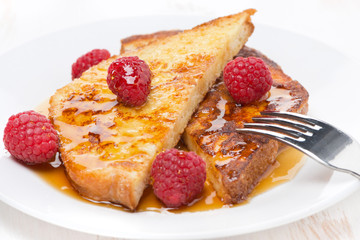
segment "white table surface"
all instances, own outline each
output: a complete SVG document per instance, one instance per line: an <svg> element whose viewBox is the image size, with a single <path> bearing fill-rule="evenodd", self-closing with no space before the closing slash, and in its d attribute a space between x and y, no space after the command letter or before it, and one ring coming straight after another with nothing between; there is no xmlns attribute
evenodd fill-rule
<svg viewBox="0 0 360 240"><path fill-rule="evenodd" d="M254 1L246 0L241 1L185 0L167 1L163 0L151 1L143 1L129 0L125 1L107 0L102 1L58 0L0 0L0 54L25 42L62 29L96 21L127 16L133 16L167 14L194 14L216 16L221 16L237 12L247 8L254 8L259 11L253 19L255 24L260 23L278 27L308 36L334 48L360 62L360 0L304 0L295 2L282 0L271 1L263 0ZM360 190L344 200L319 213L296 222L269 230L225 239L341 239L360 239ZM110 238L82 233L55 226L29 216L5 204L0 201L0 239L8 240L43 240L47 239L58 240L62 239L75 240L109 240L115 238Z"/></svg>

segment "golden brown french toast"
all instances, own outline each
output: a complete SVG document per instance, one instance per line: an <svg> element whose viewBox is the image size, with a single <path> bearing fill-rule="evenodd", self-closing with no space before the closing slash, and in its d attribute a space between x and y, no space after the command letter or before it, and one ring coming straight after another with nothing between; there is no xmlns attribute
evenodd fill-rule
<svg viewBox="0 0 360 240"><path fill-rule="evenodd" d="M253 27L250 17L256 11L250 9L238 14L216 19L180 33L150 42L146 46L121 54L125 56L137 56L148 64L152 72L151 90L146 103L139 107L127 107L117 101L116 96L109 90L106 81L108 67L118 56L114 56L87 70L82 76L58 90L50 99L49 116L60 135L60 154L65 167L67 176L74 187L83 197L98 201L104 201L121 204L131 209L135 209L142 194L148 183L151 165L156 155L164 149L171 148L175 146L196 108L215 81L219 77L224 66L242 47L253 31Z"/></svg>
<svg viewBox="0 0 360 240"><path fill-rule="evenodd" d="M160 31L152 34L134 35L121 40L121 47L120 54L127 52L135 51L152 43L156 41L158 41L163 40L163 39L168 37L179 33L183 31L180 30L170 30L166 31Z"/></svg>
<svg viewBox="0 0 360 240"><path fill-rule="evenodd" d="M187 147L205 159L207 164L207 175L208 179L212 184L218 195L225 203L236 203L244 201L261 179L264 174L273 164L281 146L279 142L259 135L245 134L237 132L235 128L241 128L244 122L252 122L252 117L258 115L262 111L288 111L293 112L306 113L308 108L308 93L298 82L285 75L278 65L256 50L244 47L237 56L245 57L254 56L262 58L270 70L273 80L273 85L268 95L260 101L243 106L236 104L228 92L222 78L219 78L216 83L209 92L193 116L187 127L183 136Z"/></svg>
<svg viewBox="0 0 360 240"><path fill-rule="evenodd" d="M258 115L262 111L287 111L303 113L307 112L308 93L299 83L283 73L282 69L274 62L258 51L244 46L237 56L246 57L253 56L262 58L270 69L273 80L273 86L270 92L263 100L244 106L235 103L229 94L221 77L216 82L204 99L190 121L184 133L183 138L188 148L203 157L207 163L207 177L217 192L218 196L226 203L237 203L244 200L257 184L268 169L274 162L281 146L279 142L261 136L239 133L234 130L243 126L243 122L251 122L252 117ZM171 31L167 32L161 32L157 37L157 33L131 37L122 40L122 52L128 51L145 46L149 41L164 37L166 33L173 35L180 31Z"/></svg>

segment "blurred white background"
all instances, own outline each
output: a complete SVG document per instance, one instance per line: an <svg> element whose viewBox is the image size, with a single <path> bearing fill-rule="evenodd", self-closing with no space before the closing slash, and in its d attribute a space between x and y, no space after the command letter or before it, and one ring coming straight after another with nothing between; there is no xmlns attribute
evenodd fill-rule
<svg viewBox="0 0 360 240"><path fill-rule="evenodd" d="M167 14L192 14L216 16L221 16L237 12L247 8L254 8L258 10L253 22L267 24L306 35L323 42L355 58L360 59L360 0L311 0L293 1L275 0L271 1L261 0L221 0L153 0L149 1L143 0L104 0L100 1L92 0L0 0L0 52L4 51L31 39L69 27L100 20L131 16Z"/></svg>
<svg viewBox="0 0 360 240"><path fill-rule="evenodd" d="M130 16L188 14L193 15L206 15L212 17L217 17L242 11L247 8L255 8L259 12L252 18L255 25L259 23L265 24L301 34L317 40L331 47L360 62L360 0L307 0L297 1L275 0L270 1L264 0L216 0L126 0L98 0L0 0L0 54L28 41L70 27L93 22ZM319 214L292 224L259 233L233 239L328 239L332 236L336 239L360 239L360 209L354 210L351 206L358 205L360 198L359 192L344 201ZM28 216L0 202L0 239L72 239L93 239L110 240L108 238L80 233L54 226ZM334 224L323 228L322 221L326 219L334 220ZM342 229L333 229L339 222L343 223L346 219L346 226Z"/></svg>

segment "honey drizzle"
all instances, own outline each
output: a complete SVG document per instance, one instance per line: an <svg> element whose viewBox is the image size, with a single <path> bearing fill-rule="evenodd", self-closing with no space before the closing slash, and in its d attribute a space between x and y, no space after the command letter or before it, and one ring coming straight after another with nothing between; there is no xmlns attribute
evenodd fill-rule
<svg viewBox="0 0 360 240"><path fill-rule="evenodd" d="M233 205L226 205L217 197L215 192L210 183L206 181L202 194L188 206L177 209L170 209L163 206L153 193L151 186L145 190L136 210L138 212L150 211L179 213L184 212L193 212L204 211L237 206L248 203L252 198L277 186L294 178L305 162L304 154L293 148L288 148L278 155L275 163L267 172L262 179L249 196L247 200L241 203ZM79 193L72 187L65 174L65 169L57 155L53 161L42 165L29 166L34 172L36 174L51 186L68 196L88 204L94 204L101 206L129 212L128 208L106 202L98 202L81 197ZM48 116L49 99L47 99L35 108L36 111ZM182 150L187 150L186 147L182 141L175 147Z"/></svg>
<svg viewBox="0 0 360 240"><path fill-rule="evenodd" d="M292 148L288 148L281 153L277 158L276 163L271 168L266 175L255 188L247 200L241 203L233 205L226 205L217 197L215 192L210 184L206 182L202 195L198 198L189 206L178 209L171 209L165 208L153 193L151 186L145 190L137 208L137 212L151 211L160 212L170 212L175 213L204 211L237 206L248 203L254 197L294 178L305 162L305 159L302 153ZM68 180L67 180L63 166L57 157L54 161L43 165L29 166L33 171L48 184L68 196L85 203L98 205L119 210L130 211L122 206L107 203L91 201L81 197L72 187Z"/></svg>

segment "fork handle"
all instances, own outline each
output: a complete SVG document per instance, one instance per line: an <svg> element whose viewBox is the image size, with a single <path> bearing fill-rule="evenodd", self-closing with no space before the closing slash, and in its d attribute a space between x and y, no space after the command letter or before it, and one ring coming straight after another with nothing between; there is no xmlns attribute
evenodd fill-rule
<svg viewBox="0 0 360 240"><path fill-rule="evenodd" d="M319 161L326 165L327 165L334 169L339 171L348 173L360 179L360 144L359 144L353 140L350 144L345 147L339 154L337 154L336 158L330 159L327 162L323 160L317 159Z"/></svg>

